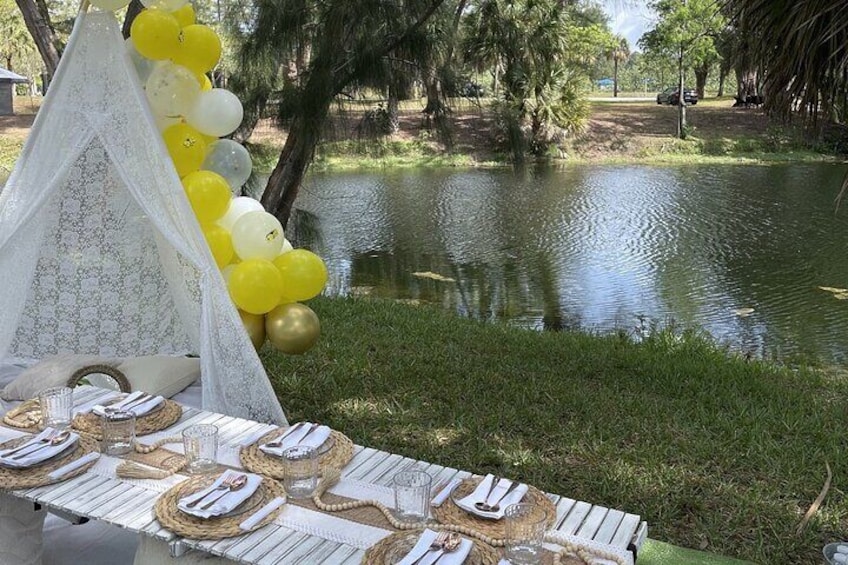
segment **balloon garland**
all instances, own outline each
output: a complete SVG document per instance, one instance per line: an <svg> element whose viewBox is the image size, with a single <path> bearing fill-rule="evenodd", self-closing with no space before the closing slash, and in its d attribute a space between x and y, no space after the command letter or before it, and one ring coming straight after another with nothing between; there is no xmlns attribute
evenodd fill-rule
<svg viewBox="0 0 848 565"><path fill-rule="evenodd" d="M222 53L222 42L213 28L195 22L195 12L188 0L141 0L145 8L133 20L126 49L144 88L151 110L212 256L220 270L246 331L257 350L267 341L286 354L299 354L311 349L320 334L320 324L313 310L299 303L319 295L327 282L327 269L320 257L306 250L292 248L279 221L254 199L237 195L252 173L252 162L246 149L240 143L224 138L238 129L243 117L243 108L238 98L228 90L214 87L207 74L218 64ZM130 0L90 0L100 10L115 11L128 5Z"/></svg>

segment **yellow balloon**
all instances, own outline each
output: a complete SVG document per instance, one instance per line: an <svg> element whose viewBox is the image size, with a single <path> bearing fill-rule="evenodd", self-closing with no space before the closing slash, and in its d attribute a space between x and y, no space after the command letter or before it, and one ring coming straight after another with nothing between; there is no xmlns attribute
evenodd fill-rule
<svg viewBox="0 0 848 565"><path fill-rule="evenodd" d="M180 50L180 25L177 19L171 14L166 11L145 9L133 20L130 35L134 46L141 55L151 60L162 60L171 58Z"/></svg>
<svg viewBox="0 0 848 565"><path fill-rule="evenodd" d="M210 79L209 78L206 74L202 74L201 77L200 81L201 87L201 91L207 91L212 90L213 86Z"/></svg>
<svg viewBox="0 0 848 565"><path fill-rule="evenodd" d="M182 182L190 203L199 221L203 224L215 221L225 214L232 198L229 186L225 179L216 173L209 171L199 170L186 175ZM230 234L226 229L220 228L227 234L228 244L232 250L232 243ZM233 257L230 255L225 264Z"/></svg>
<svg viewBox="0 0 848 565"><path fill-rule="evenodd" d="M207 144L200 133L192 127L184 123L179 123L168 127L163 133L163 139L177 171L181 178L192 172L199 170L205 158Z"/></svg>
<svg viewBox="0 0 848 565"><path fill-rule="evenodd" d="M170 13L177 19L180 27L185 27L195 23L195 11L191 3L187 3L182 7Z"/></svg>
<svg viewBox="0 0 848 565"><path fill-rule="evenodd" d="M196 73L205 73L211 71L218 62L221 56L222 48L220 39L212 28L201 24L194 24L182 28L182 38L179 47L172 55L172 60L176 63L184 66Z"/></svg>
<svg viewBox="0 0 848 565"><path fill-rule="evenodd" d="M224 267L229 264L233 257L234 252L230 233L225 229L215 224L207 224L202 226L202 230L207 243L219 269ZM188 175L187 179L193 175Z"/></svg>
<svg viewBox="0 0 848 565"><path fill-rule="evenodd" d="M285 353L294 355L304 353L313 347L320 335L320 323L317 315L307 306L297 303L279 305L265 316L265 327L268 339L276 348Z"/></svg>
<svg viewBox="0 0 848 565"><path fill-rule="evenodd" d="M250 259L237 264L230 275L228 285L230 296L238 308L252 314L264 314L271 311L279 302L282 289L282 277L274 265L269 261L261 259Z"/></svg>
<svg viewBox="0 0 848 565"><path fill-rule="evenodd" d="M242 322L257 352L262 346L266 340L265 317L262 315L257 315L238 310Z"/></svg>
<svg viewBox="0 0 848 565"><path fill-rule="evenodd" d="M328 278L328 272L322 259L314 253L304 249L294 249L275 258L273 263L279 270L283 279L283 300L289 302L308 300L318 295L323 290Z"/></svg>

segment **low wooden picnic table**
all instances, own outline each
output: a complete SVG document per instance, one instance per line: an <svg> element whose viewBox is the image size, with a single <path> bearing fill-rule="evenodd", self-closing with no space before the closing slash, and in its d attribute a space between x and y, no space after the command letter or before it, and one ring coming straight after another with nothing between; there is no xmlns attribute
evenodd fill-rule
<svg viewBox="0 0 848 565"><path fill-rule="evenodd" d="M113 471L120 459L102 454L97 464L80 476L49 486L7 492L13 496L62 513L105 522L152 538L170 546L172 555L179 555L186 549L193 549L224 557L237 562L264 565L294 563L359 564L370 542L357 536L357 525L335 516L309 516L300 508L299 514L287 516L285 511L272 523L256 531L233 538L203 541L180 538L160 525L154 514L154 503L168 488L186 479L184 475L176 475L163 480L118 478ZM554 494L546 494L556 506L556 520L553 528L557 533L604 545L629 554L633 561L647 534L647 524L637 515ZM352 460L343 470L340 483L348 495L360 487L370 496L391 498L390 480L395 473L408 469L423 470L432 476L435 484L459 477L471 477L471 473L357 445ZM238 466L238 451L246 441L272 430L274 426L184 406L182 417L174 426L155 435L139 438L143 443L152 443L156 438L178 435L183 429L196 424L213 424L219 428L219 460L226 465ZM74 389L75 407L88 406L115 392L87 386ZM8 428L0 428L0 442L17 437L22 433ZM363 526L371 537L382 535L371 526ZM15 542L2 538L11 534L0 531L0 545ZM181 451L181 445L168 446Z"/></svg>

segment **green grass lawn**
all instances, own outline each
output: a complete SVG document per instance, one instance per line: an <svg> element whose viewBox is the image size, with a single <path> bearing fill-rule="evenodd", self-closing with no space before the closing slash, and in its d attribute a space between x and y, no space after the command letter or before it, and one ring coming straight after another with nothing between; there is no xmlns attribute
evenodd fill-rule
<svg viewBox="0 0 848 565"><path fill-rule="evenodd" d="M366 300L318 299L310 303L322 319L323 337L306 356L286 357L266 347L262 355L278 396L291 419L311 418L335 426L360 443L453 467L513 476L550 491L639 514L649 522L650 537L677 545L769 564L816 563L825 542L843 538L848 509L843 491L846 467L845 400L848 384L841 376L805 368L793 370L731 357L697 335L660 332L640 344L624 335L594 336L577 333L541 333L467 320L437 309ZM796 526L823 486L828 462L835 475L828 497L803 534L795 536Z"/></svg>

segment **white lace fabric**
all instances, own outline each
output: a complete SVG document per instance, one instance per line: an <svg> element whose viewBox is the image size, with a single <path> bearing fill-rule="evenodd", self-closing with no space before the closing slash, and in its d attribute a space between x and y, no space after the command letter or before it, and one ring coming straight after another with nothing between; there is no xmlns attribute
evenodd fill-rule
<svg viewBox="0 0 848 565"><path fill-rule="evenodd" d="M285 424L285 417L208 249L158 131L126 51L116 18L109 12L80 13L59 68L20 157L0 196L0 358L7 362L37 360L49 355L69 352L116 357L162 354L198 354L201 359L204 409L263 422Z"/></svg>

